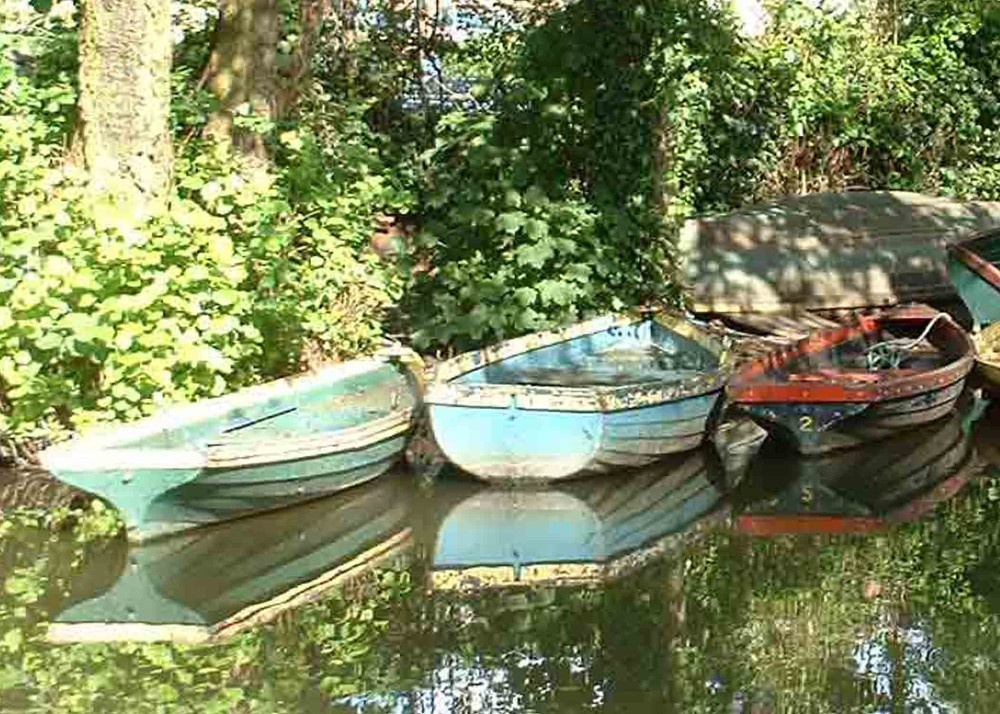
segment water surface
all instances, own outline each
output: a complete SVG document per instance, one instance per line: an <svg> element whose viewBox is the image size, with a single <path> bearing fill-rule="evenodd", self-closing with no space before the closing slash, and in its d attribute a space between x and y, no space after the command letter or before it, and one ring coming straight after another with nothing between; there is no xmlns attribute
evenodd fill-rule
<svg viewBox="0 0 1000 714"><path fill-rule="evenodd" d="M75 528L28 517L9 517L0 528L0 711L121 712L671 712L994 712L1000 696L1000 411L993 409L977 420L968 412L863 449L803 460L767 443L745 469L729 468L710 450L681 455L631 475L571 482L557 489L492 490L451 473L430 484L402 472L320 502L205 529L129 550L122 538L100 537L102 515L86 515Z"/></svg>

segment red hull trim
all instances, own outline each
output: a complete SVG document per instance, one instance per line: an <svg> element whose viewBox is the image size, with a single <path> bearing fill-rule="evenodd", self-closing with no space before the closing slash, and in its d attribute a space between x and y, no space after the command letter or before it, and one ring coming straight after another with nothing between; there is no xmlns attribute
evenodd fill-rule
<svg viewBox="0 0 1000 714"><path fill-rule="evenodd" d="M742 515L737 518L737 528L740 532L754 536L807 535L831 535L868 534L885 529L888 525L883 519L875 517L852 517L804 514L796 515L764 515Z"/></svg>
<svg viewBox="0 0 1000 714"><path fill-rule="evenodd" d="M929 308L920 306L895 310L879 315L861 317L855 326L833 328L815 333L786 348L772 352L738 370L726 392L732 401L749 404L790 403L871 403L911 397L952 385L966 378L974 364L975 349L968 335L948 317L937 323L930 337L937 335L958 356L946 366L920 373L898 371L894 374L871 373L879 378L874 381L860 382L860 375L847 372L842 374L816 375L817 379L806 384L777 381L756 381L770 372L778 372L795 357L817 353L877 331L881 323L927 322L939 313Z"/></svg>

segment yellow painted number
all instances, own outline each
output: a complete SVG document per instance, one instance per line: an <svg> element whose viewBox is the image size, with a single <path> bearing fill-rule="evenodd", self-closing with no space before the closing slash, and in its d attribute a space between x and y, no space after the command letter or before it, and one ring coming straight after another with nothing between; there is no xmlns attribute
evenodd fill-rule
<svg viewBox="0 0 1000 714"><path fill-rule="evenodd" d="M814 417L807 415L802 415L799 420L799 427L800 431L807 432L812 432L814 429Z"/></svg>

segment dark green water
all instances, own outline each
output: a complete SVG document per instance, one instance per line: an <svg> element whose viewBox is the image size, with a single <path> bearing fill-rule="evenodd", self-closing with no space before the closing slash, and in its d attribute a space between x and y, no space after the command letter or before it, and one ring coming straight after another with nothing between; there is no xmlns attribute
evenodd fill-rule
<svg viewBox="0 0 1000 714"><path fill-rule="evenodd" d="M993 408L975 422L970 412L868 448L802 461L767 443L745 471L707 451L689 454L631 476L583 481L557 489L522 492L490 490L450 475L426 485L403 473L324 501L196 532L130 551L120 538L101 537L108 515L10 517L0 525L0 711L9 712L690 712L994 712L1000 709L1000 559L1000 411ZM52 644L46 638L133 641Z"/></svg>

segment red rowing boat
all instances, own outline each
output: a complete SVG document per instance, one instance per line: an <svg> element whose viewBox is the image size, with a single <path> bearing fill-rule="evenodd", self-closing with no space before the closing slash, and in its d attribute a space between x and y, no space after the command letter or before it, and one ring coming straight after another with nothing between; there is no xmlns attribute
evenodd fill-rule
<svg viewBox="0 0 1000 714"><path fill-rule="evenodd" d="M754 420L807 455L854 446L890 436L902 429L926 424L951 413L975 360L972 339L948 315L919 304L860 317L855 323L819 331L789 346L768 353L738 369L727 389L728 398L746 410Z"/></svg>

